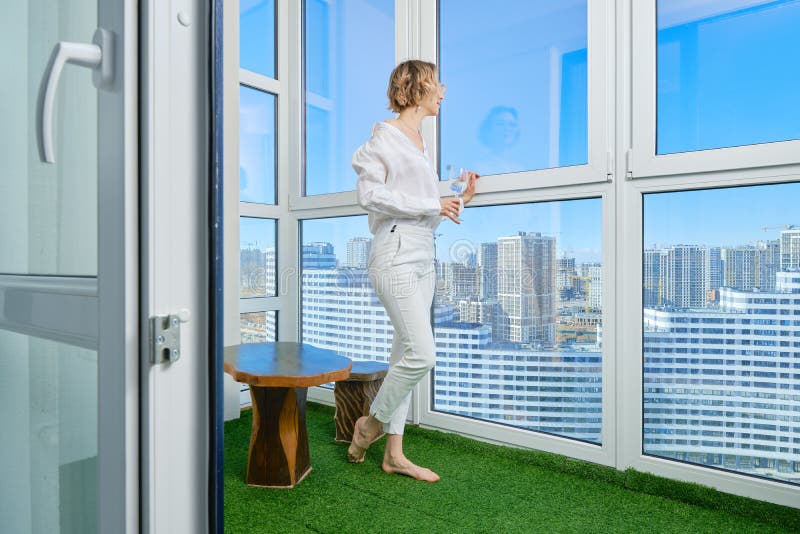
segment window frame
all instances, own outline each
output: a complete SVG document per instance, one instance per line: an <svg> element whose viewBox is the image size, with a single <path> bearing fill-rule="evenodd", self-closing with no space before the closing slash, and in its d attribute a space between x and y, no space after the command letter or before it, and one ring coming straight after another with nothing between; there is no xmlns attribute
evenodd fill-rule
<svg viewBox="0 0 800 534"><path fill-rule="evenodd" d="M644 193L797 181L800 174L800 141L794 141L643 158L641 133L649 129L655 154L655 0L589 0L589 165L494 176L481 184L472 206L564 200L594 196L603 198L603 303L602 422L601 445L432 411L433 382L424 381L414 390L409 416L411 423L467 435L473 438L554 452L624 470L629 467L673 479L712 485L726 492L797 508L798 488L788 484L642 454L643 427L642 420L642 197ZM276 0L278 47L278 194L275 206L226 203L226 255L235 254L235 315L229 311L226 296L226 317L234 316L238 335L239 312L276 310L279 314L279 340L300 340L301 266L300 222L309 219L366 214L358 205L355 191L302 197L303 165L303 23L301 2ZM238 309L238 215L278 219L278 296L269 299L260 310ZM426 0L395 0L395 60L411 57L437 59L437 3ZM226 145L233 138L235 150L226 150L226 192L234 191L238 200L238 79L229 69L226 102L236 100L226 119ZM423 134L438 161L438 124L431 120L423 122ZM308 400L334 405L333 391L315 387L308 389ZM548 186L530 187L528 175ZM235 212L233 228L227 213ZM793 151L799 156L780 159ZM442 182L439 193L449 194ZM232 260L226 258L226 274ZM289 64L299 66L290 72Z"/></svg>
<svg viewBox="0 0 800 534"><path fill-rule="evenodd" d="M289 77L288 44L290 38L287 25L289 14L287 0L276 0L274 4L275 36L275 79L243 68L239 64L238 46L234 65L238 75L235 85L227 82L226 89L229 114L236 113L235 129L230 126L225 138L234 138L234 149L226 150L226 159L233 160L230 166L225 166L230 176L233 169L239 170L240 155L239 148L239 90L243 86L275 96L275 120L275 204L269 204L240 201L238 183L235 191L238 207L235 218L226 216L227 229L226 236L239 251L239 222L242 217L257 219L270 219L275 221L276 285L276 295L260 297L240 297L239 286L240 265L238 251L236 256L235 269L237 313L235 342L232 338L232 329L227 328L226 345L238 344L240 340L238 319L242 313L275 312L279 316L283 315L288 299L282 296L281 283L286 281L281 277L290 267L293 256L287 253L283 245L293 238L283 222L288 213L285 190L281 177L286 175L288 159L287 148L288 144L283 133L286 129L288 110ZM291 339L291 332L282 332L282 321L277 320L276 339ZM235 42L239 43L239 15L237 2ZM225 190L229 195L233 193L233 184L229 183ZM233 305L225 305L229 314L233 309ZM229 261L226 269L232 268L234 261ZM235 233L230 231L231 224L236 228ZM225 247L230 252L234 247ZM234 290L231 283L228 290Z"/></svg>
<svg viewBox="0 0 800 534"><path fill-rule="evenodd" d="M587 96L588 112L588 164L486 176L478 185L478 193L484 193L513 190L542 189L582 184L609 182L613 173L614 159L609 143L613 137L614 100L613 21L614 15L613 0L592 0L587 2L588 92ZM395 0L395 61L400 62L412 56L437 63L438 55L438 19L439 3L420 0ZM300 164L290 185L290 209L302 209L354 205L357 201L355 190L307 196L303 196L304 170L304 111L295 109L296 130L293 135L294 146L289 158ZM439 118L423 120L422 132L434 161L439 162ZM292 58L302 66L302 9L298 8L300 19L296 29L301 34L301 47ZM450 194L445 180L439 182L440 195L446 196ZM293 96L303 102L302 90ZM295 91L303 86L301 79Z"/></svg>
<svg viewBox="0 0 800 534"><path fill-rule="evenodd" d="M478 183L477 192L481 193L543 189L575 185L608 182L612 180L614 161L611 145L614 133L614 45L613 41L614 15L614 0L587 0L587 158L587 164L492 175L488 175ZM439 2L420 2L420 51L423 59L439 63ZM438 169L440 160L439 149L439 135L441 117L423 123L423 131ZM440 182L440 194L449 195L446 182Z"/></svg>
<svg viewBox="0 0 800 534"><path fill-rule="evenodd" d="M601 418L601 444L596 444L565 437L462 416L433 409L435 386L433 372L428 380L421 380L418 395L418 402L412 406L417 410L420 424L425 427L452 431L478 439L547 451L605 465L614 466L616 454L615 413L614 400L616 396L615 367L615 331L604 328L603 333L601 385L602 391ZM602 203L602 324L613 324L614 311L615 280L613 275L615 267L614 221L615 213L613 186L604 182L596 184L581 184L558 190L543 188L521 191L500 191L477 196L467 210L477 207L510 204L556 202L599 197Z"/></svg>
<svg viewBox="0 0 800 534"><path fill-rule="evenodd" d="M782 166L800 163L800 140L779 141L716 149L704 149L688 152L656 155L657 109L657 17L656 0L638 0L631 3L633 24L631 51L633 76L631 82L633 110L640 110L631 116L633 128L632 142L626 170L628 177L634 179L683 174L691 174L727 170Z"/></svg>
<svg viewBox="0 0 800 534"><path fill-rule="evenodd" d="M666 458L644 453L643 373L644 365L642 316L643 312L642 284L643 224L643 196L648 193L689 191L723 187L778 184L800 180L800 167L795 167L792 173L778 175L771 169L731 170L710 175L702 172L665 177L656 177L646 180L629 180L624 182L624 192L620 210L622 219L634 218L631 223L622 225L620 244L622 249L619 277L627 283L618 285L620 310L615 327L619 335L622 360L618 370L618 383L629 385L619 390L617 412L619 424L617 431L619 442L617 469L632 468L672 479L702 484L718 488L722 491L787 506L797 507L798 486L788 483L759 478L743 473Z"/></svg>

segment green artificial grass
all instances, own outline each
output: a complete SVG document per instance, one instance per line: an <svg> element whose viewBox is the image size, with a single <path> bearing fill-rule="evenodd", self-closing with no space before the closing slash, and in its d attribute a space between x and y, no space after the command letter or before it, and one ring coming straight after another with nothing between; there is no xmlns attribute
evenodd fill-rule
<svg viewBox="0 0 800 534"><path fill-rule="evenodd" d="M800 510L726 494L701 485L685 483L634 471L622 471L549 453L492 445L455 435L408 426L403 444L407 456L418 464L433 468L443 478L434 485L383 472L380 467L385 438L372 445L363 464L349 464L346 460L347 445L334 442L333 408L308 402L307 419L312 472L294 489L266 489L249 487L244 483L252 412L245 412L240 419L225 423L225 531L230 533L293 532L355 533L368 532L646 532L650 533L725 532L767 533L774 532L800 532Z"/></svg>

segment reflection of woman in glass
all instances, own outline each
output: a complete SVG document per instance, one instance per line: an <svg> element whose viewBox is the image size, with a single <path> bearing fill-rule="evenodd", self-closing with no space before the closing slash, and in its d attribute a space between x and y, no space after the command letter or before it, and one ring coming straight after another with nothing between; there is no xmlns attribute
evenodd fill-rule
<svg viewBox="0 0 800 534"><path fill-rule="evenodd" d="M415 465L404 456L402 446L403 432L413 388L435 364L436 349L430 319L430 313L435 282L433 232L444 216L457 223L461 205L457 198L440 198L438 190L439 179L419 130L424 117L437 115L444 95L444 86L439 84L435 64L413 60L401 63L391 72L388 94L391 109L400 116L374 125L371 139L354 153L352 163L359 176L357 186L358 204L368 211L369 227L374 236L368 262L369 278L392 323L394 331L389 371L366 416L357 419L347 459L354 463L362 462L368 447L384 432L388 435L382 466L387 473L396 473L431 482L439 481L439 476L429 469ZM474 196L476 173L467 172L468 186L461 198L467 204Z"/></svg>
<svg viewBox="0 0 800 534"><path fill-rule="evenodd" d="M488 113L481 123L479 133L479 141L486 147L487 151L482 161L476 164L476 169L483 174L499 174L520 171L524 168L510 158L509 151L519 140L520 132L518 124L518 114L515 108L506 106L495 106Z"/></svg>

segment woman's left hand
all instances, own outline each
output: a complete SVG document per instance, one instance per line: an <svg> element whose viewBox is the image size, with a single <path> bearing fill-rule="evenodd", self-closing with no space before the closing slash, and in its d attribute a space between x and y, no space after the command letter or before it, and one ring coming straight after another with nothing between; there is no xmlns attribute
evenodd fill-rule
<svg viewBox="0 0 800 534"><path fill-rule="evenodd" d="M471 201L475 194L476 180L481 176L476 173L472 171L466 171L467 178L468 184L461 197L465 205Z"/></svg>

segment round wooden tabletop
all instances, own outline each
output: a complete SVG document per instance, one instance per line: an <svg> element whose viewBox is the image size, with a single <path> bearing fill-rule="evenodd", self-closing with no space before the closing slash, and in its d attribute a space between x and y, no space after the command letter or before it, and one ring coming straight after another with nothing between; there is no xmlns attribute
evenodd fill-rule
<svg viewBox="0 0 800 534"><path fill-rule="evenodd" d="M266 342L225 347L224 370L237 381L255 386L272 387L310 387L348 378L352 364L350 359L339 355L333 351L295 342Z"/></svg>

